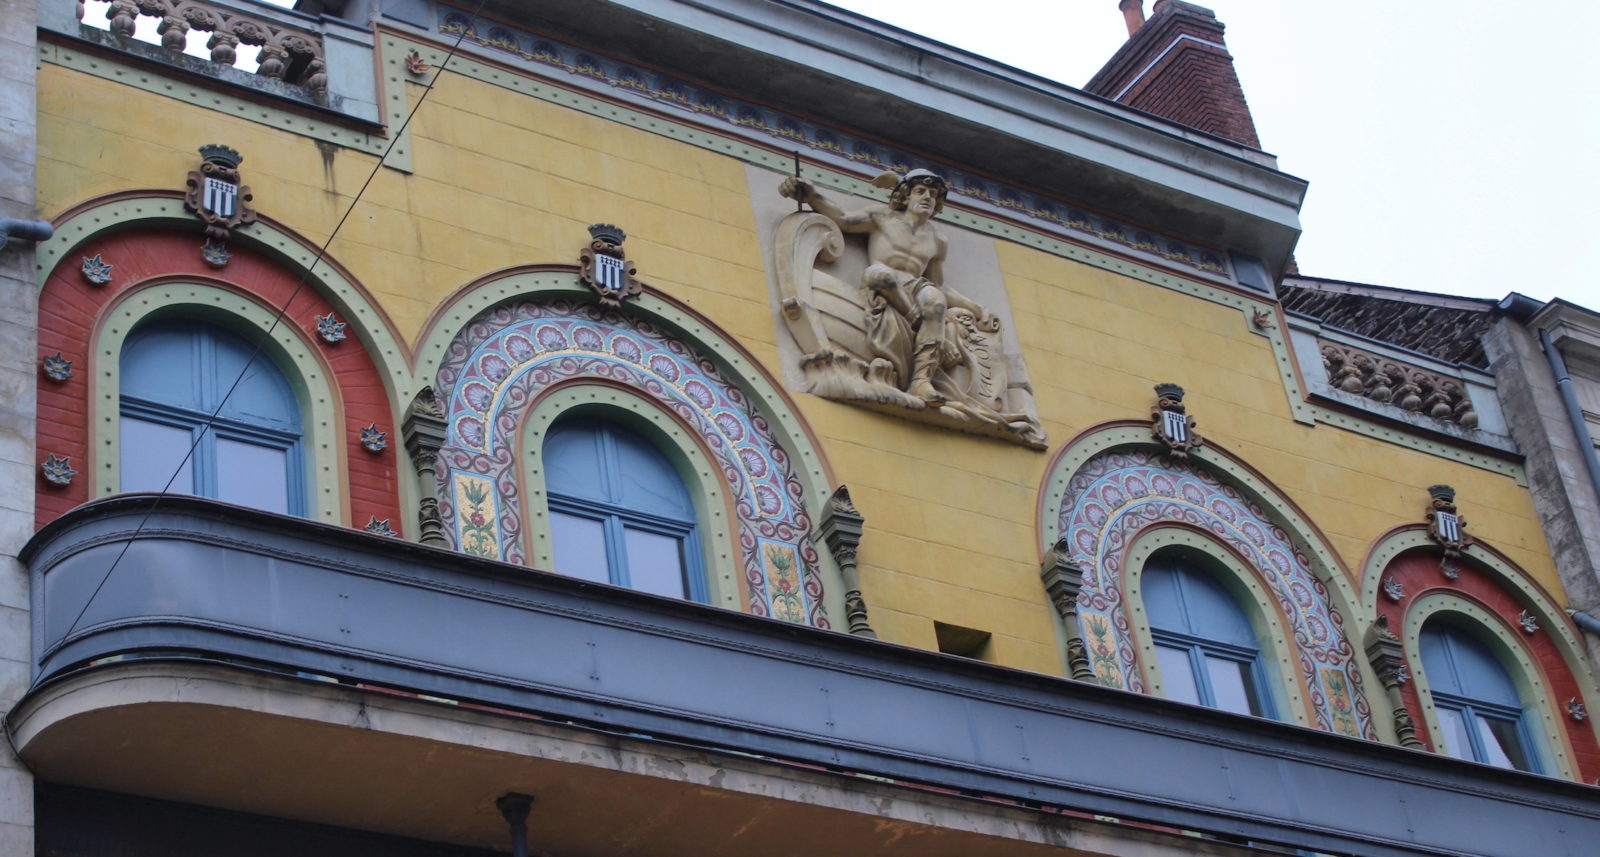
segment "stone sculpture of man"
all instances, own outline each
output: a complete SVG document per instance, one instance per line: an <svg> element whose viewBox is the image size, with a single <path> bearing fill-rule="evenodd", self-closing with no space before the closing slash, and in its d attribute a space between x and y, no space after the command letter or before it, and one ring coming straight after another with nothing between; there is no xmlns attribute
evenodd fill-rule
<svg viewBox="0 0 1600 857"><path fill-rule="evenodd" d="M947 242L930 221L942 208L949 187L943 178L929 170L912 170L897 182L888 205L877 204L849 213L796 176L784 180L779 193L803 203L834 222L845 233L867 233L868 264L861 281L868 295L867 329L875 374L892 375L896 386L933 408L944 405L948 398L933 385L936 370L958 364L964 359L959 328L946 314L951 307L968 310L983 330L998 331L1000 322L981 306L943 283Z"/></svg>

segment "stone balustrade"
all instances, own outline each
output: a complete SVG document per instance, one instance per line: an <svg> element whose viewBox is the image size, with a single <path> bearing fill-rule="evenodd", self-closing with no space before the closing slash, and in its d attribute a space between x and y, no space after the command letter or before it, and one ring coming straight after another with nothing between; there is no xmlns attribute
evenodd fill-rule
<svg viewBox="0 0 1600 857"><path fill-rule="evenodd" d="M1427 416L1439 421L1453 423L1465 429L1478 428L1478 417L1472 401L1463 385L1458 381L1391 358L1345 344L1323 340L1319 342L1322 361L1329 383L1336 389Z"/></svg>
<svg viewBox="0 0 1600 857"><path fill-rule="evenodd" d="M184 52L190 31L211 33L205 44L212 63L232 68L238 63L238 45L259 46L257 75L308 88L317 93L325 92L329 86L321 36L290 28L262 17L254 17L215 5L189 0L112 0L107 15L110 32L119 37L133 39L137 20L141 16L158 19L157 30L162 48L174 54ZM77 0L77 16L81 22L85 13L85 0Z"/></svg>

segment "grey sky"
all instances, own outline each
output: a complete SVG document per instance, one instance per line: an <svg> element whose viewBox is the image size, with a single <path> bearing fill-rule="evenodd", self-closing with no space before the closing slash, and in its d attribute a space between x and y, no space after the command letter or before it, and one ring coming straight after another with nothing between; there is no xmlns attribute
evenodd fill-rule
<svg viewBox="0 0 1600 857"><path fill-rule="evenodd" d="M1227 27L1226 37L1264 146L1287 172L1310 181L1297 259L1303 274L1411 289L1495 299L1517 290L1541 299L1561 297L1600 311L1600 280L1586 264L1600 228L1600 53L1589 42L1600 29L1600 4L1587 0L1545 0L1534 4L1460 0L1450 3L1399 3L1392 0L1212 0L1207 4ZM836 0L844 8L1070 85L1081 86L1127 38L1116 0L982 0L976 3L921 0ZM103 19L105 3L91 0L88 20ZM153 33L154 19L140 18L141 25Z"/></svg>
<svg viewBox="0 0 1600 857"><path fill-rule="evenodd" d="M1451 3L1400 3L1377 0L1213 0L1205 4L1227 27L1227 41L1266 150L1278 156L1282 170L1310 181L1297 257L1304 274L1427 291L1496 298L1515 290L1543 299L1559 296L1600 310L1600 281L1587 264L1600 220L1594 212L1600 184L1600 54L1589 41L1600 28L1600 4L1570 0L1524 3L1461 0ZM927 0L840 0L836 5L1070 85L1081 86L1127 37L1116 0L984 0L980 3L934 3Z"/></svg>

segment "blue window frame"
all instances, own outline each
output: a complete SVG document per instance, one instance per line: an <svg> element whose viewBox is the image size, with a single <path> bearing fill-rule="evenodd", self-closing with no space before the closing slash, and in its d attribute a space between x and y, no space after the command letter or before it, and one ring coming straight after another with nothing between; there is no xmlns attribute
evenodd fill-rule
<svg viewBox="0 0 1600 857"><path fill-rule="evenodd" d="M304 515L306 503L299 404L291 385L269 357L242 338L208 324L174 320L140 325L125 340L120 359L120 485L122 491L162 491L193 494L278 512Z"/></svg>
<svg viewBox="0 0 1600 857"><path fill-rule="evenodd" d="M580 417L559 420L547 433L542 446L556 572L663 595L707 601L693 501L677 469L654 444L630 429L606 420Z"/></svg>
<svg viewBox="0 0 1600 857"><path fill-rule="evenodd" d="M1178 554L1164 553L1152 557L1142 570L1141 589L1156 654L1156 665L1168 698L1239 713L1267 717L1277 717L1264 672L1260 648L1250 621L1233 597L1213 575Z"/></svg>
<svg viewBox="0 0 1600 857"><path fill-rule="evenodd" d="M1425 624L1419 642L1422 664L1427 678L1443 740L1440 751L1452 756L1525 771L1541 772L1521 697L1509 674L1485 644L1468 631L1433 618Z"/></svg>

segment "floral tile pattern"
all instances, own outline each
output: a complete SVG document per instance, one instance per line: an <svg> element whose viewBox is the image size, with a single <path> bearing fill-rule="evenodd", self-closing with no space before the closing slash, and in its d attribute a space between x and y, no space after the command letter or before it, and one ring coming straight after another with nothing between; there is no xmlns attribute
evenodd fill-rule
<svg viewBox="0 0 1600 857"><path fill-rule="evenodd" d="M1092 458L1070 480L1058 525L1085 577L1078 604L1087 647L1101 684L1145 692L1127 614L1122 581L1126 554L1141 532L1156 525L1177 524L1205 532L1233 550L1252 567L1288 623L1317 726L1328 731L1376 739L1353 648L1344 633L1342 617L1332 605L1325 585L1316 577L1307 558L1256 504L1193 463L1170 464L1152 450L1114 450Z"/></svg>
<svg viewBox="0 0 1600 857"><path fill-rule="evenodd" d="M802 502L803 490L785 450L776 442L766 419L738 386L728 381L708 358L645 321L592 305L559 300L502 305L473 320L451 343L435 389L444 391L449 434L441 451L441 515L462 551L524 564L519 468L513 453L528 406L550 387L578 378L624 386L676 415L704 442L733 501L749 612L827 628L817 554L808 537L812 524Z"/></svg>

